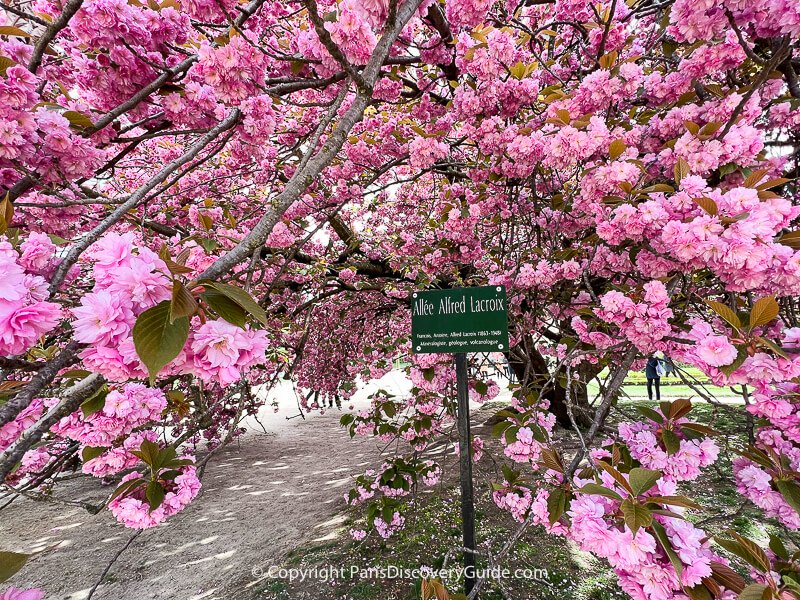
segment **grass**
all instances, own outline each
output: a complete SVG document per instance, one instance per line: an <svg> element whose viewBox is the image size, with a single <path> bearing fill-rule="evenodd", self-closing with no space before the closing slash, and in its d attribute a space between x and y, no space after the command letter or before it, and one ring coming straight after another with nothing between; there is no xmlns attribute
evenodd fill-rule
<svg viewBox="0 0 800 600"><path fill-rule="evenodd" d="M730 389L713 385L705 374L693 367L681 367L683 376L706 393L727 401L731 400L733 395ZM674 374L660 378L660 392L662 399L670 399L698 397L697 392L683 382L681 378ZM638 399L647 398L647 381L644 371L629 371L623 384L622 391L629 401L633 401ZM599 388L595 382L591 382L588 387L590 399L597 395ZM599 376L602 380L608 375L608 371L602 371Z"/></svg>
<svg viewBox="0 0 800 600"><path fill-rule="evenodd" d="M287 557L286 565L309 568L333 565L349 567L353 565L361 569L417 569L422 566L434 569L445 569L453 576L445 581L451 593L461 589L463 582L456 571L462 560L462 554L454 550L460 544L461 526L458 488L453 485L443 487L436 493L418 496L416 509L408 513L407 527L388 540L382 540L373 534L363 542L355 542L346 537L346 530L357 524L361 513L353 513L337 543L299 548ZM590 555L583 553L563 539L547 535L541 528L531 528L509 555L505 565L511 572L510 577L502 580L507 597L552 600L568 597L578 600L610 600L623 597L607 567ZM285 592L292 598L331 598L354 600L406 600L419 597L414 587L417 580L405 578L350 578L349 574L330 584L322 584L318 581L293 582L276 591L273 581L258 591L258 598L266 600L281 600ZM504 544L517 525L508 515L499 511L490 500L488 484L479 483L476 490L476 532L479 546L496 553ZM502 600L504 596L496 583L490 583L481 594L482 600ZM487 568L486 561L479 558L477 568ZM525 575L536 575L539 579L529 579Z"/></svg>
<svg viewBox="0 0 800 600"><path fill-rule="evenodd" d="M449 479L431 492L417 495L414 507L406 512L407 526L389 540L381 540L374 532L363 542L353 542L346 533L350 527L363 527L363 509L352 510L337 540L323 544L302 547L287 555L286 564L297 567L354 566L362 569L394 567L400 569L458 567L463 559L459 550L461 520L456 468L450 464ZM613 600L627 597L617 586L614 574L606 563L580 550L563 538L549 535L539 526L528 528L502 565L514 572L518 569L543 570L537 580L521 576L502 579L502 586L491 580L480 595L482 600L500 600L507 598L550 600L569 598L576 600ZM740 533L765 544L769 535L781 529L736 493L731 468L736 449L746 444L747 416L741 405L729 404L718 406L697 402L689 416L693 420L710 425L723 434L718 440L721 450L719 461L696 481L683 484L681 491L704 506L704 510L692 514L690 518L712 536L732 527ZM348 575L324 584L319 581L292 582L277 588L274 581L260 589L256 597L262 600L282 600L286 598L357 600L409 600L419 598L418 581L406 578L364 578ZM485 472L476 474L476 531L478 546L485 556L478 559L478 568L486 566L486 550L495 555L518 526L509 515L497 509L491 499L490 481L502 479ZM635 418L637 406L655 406L651 401L622 400L613 418ZM454 573L445 582L452 594L462 589L463 581ZM482 436L496 457L502 455L498 442L481 430ZM570 434L561 431L560 443L570 444ZM485 458L478 469L484 469Z"/></svg>

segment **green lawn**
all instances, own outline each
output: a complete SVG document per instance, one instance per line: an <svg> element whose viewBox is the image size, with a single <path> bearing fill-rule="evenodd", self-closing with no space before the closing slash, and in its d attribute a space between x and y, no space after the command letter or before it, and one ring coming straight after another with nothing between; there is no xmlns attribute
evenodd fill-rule
<svg viewBox="0 0 800 600"><path fill-rule="evenodd" d="M689 381L697 388L707 395L728 401L736 397L733 391L729 388L712 385L707 376L694 367L681 368L684 378ZM671 375L660 378L661 397L666 399L687 398L700 398L697 391L683 382L681 378L676 375ZM627 375L622 388L623 397L627 396L629 400L647 399L647 382L644 371L631 371ZM589 386L590 399L595 397L599 391L599 387L596 382L591 382ZM606 370L600 373L600 379L605 379L608 374Z"/></svg>

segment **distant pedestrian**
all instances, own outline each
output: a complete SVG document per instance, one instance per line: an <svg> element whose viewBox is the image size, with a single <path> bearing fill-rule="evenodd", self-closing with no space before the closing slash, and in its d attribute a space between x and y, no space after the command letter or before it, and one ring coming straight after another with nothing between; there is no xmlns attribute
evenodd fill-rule
<svg viewBox="0 0 800 600"><path fill-rule="evenodd" d="M665 376L676 375L676 369L674 364L669 357L665 356L663 360L664 374Z"/></svg>
<svg viewBox="0 0 800 600"><path fill-rule="evenodd" d="M655 388L655 392L656 400L660 401L660 379L663 374L665 369L662 361L654 355L648 358L645 370L647 381L647 390L649 400L653 400L653 388Z"/></svg>

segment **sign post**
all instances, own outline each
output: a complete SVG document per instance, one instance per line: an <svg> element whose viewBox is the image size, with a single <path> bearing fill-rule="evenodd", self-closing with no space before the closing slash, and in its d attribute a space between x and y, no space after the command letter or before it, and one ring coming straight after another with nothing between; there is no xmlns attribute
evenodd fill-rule
<svg viewBox="0 0 800 600"><path fill-rule="evenodd" d="M475 534L470 425L467 352L506 352L509 346L506 292L504 286L486 286L482 287L414 292L412 299L412 348L414 353L454 353L457 387L457 418L459 437L459 451L461 502L465 577L464 586L465 594L469 595L475 584Z"/></svg>
<svg viewBox="0 0 800 600"><path fill-rule="evenodd" d="M457 408L459 440L459 456L463 547L469 550L475 550L475 537L474 506L471 449L472 441L470 429L467 355L463 353L456 353L455 358L457 385ZM463 562L465 577L464 584L465 594L469 595L475 584L474 572L475 566L475 553L464 550Z"/></svg>

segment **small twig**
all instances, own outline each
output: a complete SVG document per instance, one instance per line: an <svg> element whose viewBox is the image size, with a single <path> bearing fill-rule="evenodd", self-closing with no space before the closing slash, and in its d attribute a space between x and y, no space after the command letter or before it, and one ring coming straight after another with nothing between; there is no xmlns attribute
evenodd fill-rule
<svg viewBox="0 0 800 600"><path fill-rule="evenodd" d="M91 589L86 597L86 600L90 600L97 589L102 583L110 569L123 553L125 552L135 539L145 531L143 530L138 530L132 535L126 543L115 555L106 567L98 580Z"/></svg>

